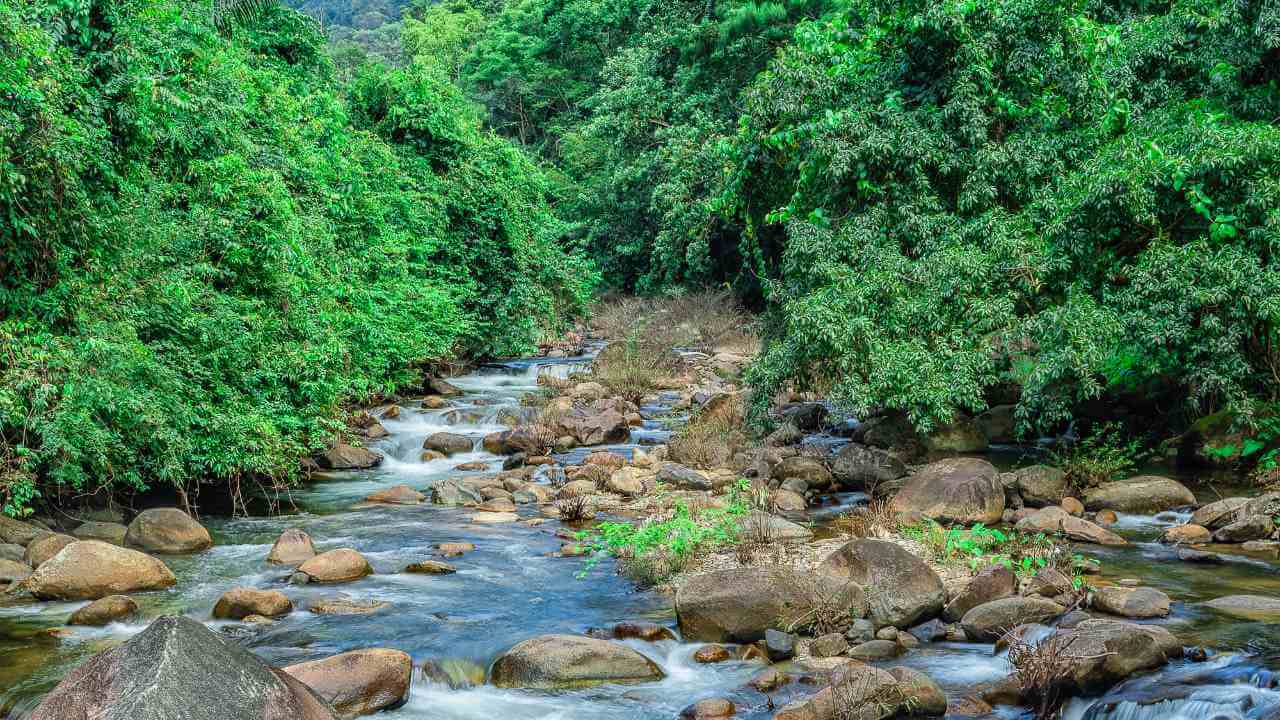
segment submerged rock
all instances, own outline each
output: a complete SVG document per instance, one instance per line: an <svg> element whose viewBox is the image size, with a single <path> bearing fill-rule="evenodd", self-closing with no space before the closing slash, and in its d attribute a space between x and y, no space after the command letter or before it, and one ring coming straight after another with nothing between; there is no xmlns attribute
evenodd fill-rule
<svg viewBox="0 0 1280 720"><path fill-rule="evenodd" d="M249 650L211 631L197 621L183 617L162 617L124 644L100 653L67 675L30 716L29 720L278 720L335 720L334 714L309 688L284 672L270 668Z"/></svg>
<svg viewBox="0 0 1280 720"><path fill-rule="evenodd" d="M115 594L163 589L176 584L176 578L163 562L140 552L96 541L78 541L70 544L52 558L41 565L25 582L25 586L38 598L46 600L92 600Z"/></svg>
<svg viewBox="0 0 1280 720"><path fill-rule="evenodd" d="M208 530L178 508L154 508L142 512L129 524L125 538L125 545L160 554L182 554L202 551L212 547L213 543Z"/></svg>
<svg viewBox="0 0 1280 720"><path fill-rule="evenodd" d="M1225 614L1252 620L1264 620L1270 622L1280 622L1280 598L1254 595L1233 595L1219 598L1203 603L1204 606Z"/></svg>
<svg viewBox="0 0 1280 720"><path fill-rule="evenodd" d="M350 718L396 708L407 701L412 679L412 660L408 654L397 650L376 648L348 652L319 660L287 666L283 670L313 690L321 698L330 704L341 718Z"/></svg>
<svg viewBox="0 0 1280 720"><path fill-rule="evenodd" d="M587 686L601 683L632 682L659 680L665 676L662 670L645 656L625 645L587 637L566 635L546 635L525 640L504 653L494 662L491 673L494 686L509 688L555 689Z"/></svg>

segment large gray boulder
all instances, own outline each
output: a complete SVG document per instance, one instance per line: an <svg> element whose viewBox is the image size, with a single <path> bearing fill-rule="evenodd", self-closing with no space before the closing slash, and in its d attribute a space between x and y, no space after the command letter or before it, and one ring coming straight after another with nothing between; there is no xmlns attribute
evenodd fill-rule
<svg viewBox="0 0 1280 720"><path fill-rule="evenodd" d="M37 598L45 600L93 600L111 595L168 588L176 583L176 578L163 562L140 552L96 541L78 541L69 544L52 558L42 564L23 584Z"/></svg>
<svg viewBox="0 0 1280 720"><path fill-rule="evenodd" d="M861 588L852 583L818 573L801 574L789 568L745 567L722 570L695 576L682 583L675 594L675 609L680 630L686 641L748 643L763 639L767 630L784 628L804 623L815 599L837 602L849 610L844 615L851 621L866 614L866 600Z"/></svg>
<svg viewBox="0 0 1280 720"><path fill-rule="evenodd" d="M250 651L216 634L198 622L184 617L161 617L147 629L120 646L101 652L67 675L30 716L28 720L337 720L329 708L307 687L284 672L269 667Z"/></svg>
<svg viewBox="0 0 1280 720"><path fill-rule="evenodd" d="M1071 655L1078 658L1073 665L1071 680L1079 691L1088 693L1101 691L1139 671L1155 669L1182 655L1183 649L1181 642L1166 629L1157 625L1143 625L1117 620L1089 619L1064 632L1071 639L1069 649Z"/></svg>
<svg viewBox="0 0 1280 720"><path fill-rule="evenodd" d="M1206 528L1211 531L1226 526L1234 521L1239 510L1250 502L1248 497L1229 497L1205 505L1194 512L1189 523Z"/></svg>
<svg viewBox="0 0 1280 720"><path fill-rule="evenodd" d="M952 458L929 464L909 478L890 504L890 510L899 515L918 515L944 523L982 523L993 524L1000 521L1005 508L1005 493L996 468L987 461L975 458Z"/></svg>
<svg viewBox="0 0 1280 720"><path fill-rule="evenodd" d="M937 573L921 559L894 543L873 539L861 538L850 541L827 557L819 567L817 572L856 584L865 591L871 618L879 625L890 625L904 629L939 615L946 600L945 588Z"/></svg>
<svg viewBox="0 0 1280 720"><path fill-rule="evenodd" d="M434 450L447 456L472 451L475 443L469 438L460 434L445 432L437 432L426 438L423 445L424 449Z"/></svg>
<svg viewBox="0 0 1280 720"><path fill-rule="evenodd" d="M580 687L604 683L656 681L666 676L658 665L634 649L622 644L584 636L562 635L546 635L523 641L500 656L492 665L491 678L494 685L507 688L555 689Z"/></svg>
<svg viewBox="0 0 1280 720"><path fill-rule="evenodd" d="M1104 483L1085 492L1084 503L1087 510L1094 511L1107 509L1119 512L1138 513L1155 513L1196 504L1194 494L1182 484L1169 478L1157 476L1139 476L1122 481Z"/></svg>

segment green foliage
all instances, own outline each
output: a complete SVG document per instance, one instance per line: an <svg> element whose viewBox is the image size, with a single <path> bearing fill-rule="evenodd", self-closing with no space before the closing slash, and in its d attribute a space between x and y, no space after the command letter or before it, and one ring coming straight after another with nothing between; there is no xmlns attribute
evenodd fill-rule
<svg viewBox="0 0 1280 720"><path fill-rule="evenodd" d="M905 536L923 544L937 562L964 562L972 571L997 563L1014 571L1020 576L1029 577L1048 565L1054 551L1052 541L1043 533L1029 534L987 527L979 522L971 527L955 526L944 528L933 520L926 520L920 525L904 526L901 530Z"/></svg>
<svg viewBox="0 0 1280 720"><path fill-rule="evenodd" d="M0 492L10 515L41 495L190 485L198 480L287 479L296 472L298 457L320 447L341 429L342 405L420 383L419 365L461 354L512 354L527 350L583 304L593 273L557 243L564 227L549 211L545 178L509 144L482 130L469 102L427 71L368 68L348 90L334 81L315 22L271 4L249 25L232 24L224 37L214 25L207 6L164 0L0 2L0 275Z"/></svg>
<svg viewBox="0 0 1280 720"><path fill-rule="evenodd" d="M1108 424L1099 428L1086 438L1054 451L1049 462L1063 471L1068 487L1077 492L1111 481L1121 479L1133 473L1144 454L1138 441L1125 436L1124 432L1118 425Z"/></svg>
<svg viewBox="0 0 1280 720"><path fill-rule="evenodd" d="M677 501L669 517L661 520L650 520L637 524L626 522L603 522L591 530L578 533L577 538L591 554L606 553L622 559L632 568L644 568L644 576L637 578L654 585L680 572L692 559L721 547L732 545L739 541L739 524L742 518L751 512L748 482L741 480L732 490L725 507L691 508L685 501ZM594 557L589 559L580 576L584 576L599 560Z"/></svg>

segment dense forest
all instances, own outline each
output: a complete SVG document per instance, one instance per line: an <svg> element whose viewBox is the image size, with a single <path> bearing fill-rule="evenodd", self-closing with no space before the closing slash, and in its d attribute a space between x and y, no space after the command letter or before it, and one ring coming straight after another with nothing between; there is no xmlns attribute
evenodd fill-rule
<svg viewBox="0 0 1280 720"><path fill-rule="evenodd" d="M5 163L0 166L0 436L0 493L13 513L42 490L290 474L297 459L339 429L340 405L414 382L410 369L446 357L517 354L579 313L595 286L638 294L724 286L762 314L766 348L748 371L759 419L782 388L815 389L852 413L897 409L927 429L1015 390L1025 431L1051 430L1099 405L1141 401L1175 431L1216 412L1265 429L1280 387L1280 5L1232 0L447 0L437 3L301 3L329 25L394 34L398 67L384 66L375 53L327 50L319 22L275 4L242 14L171 0L2 1L0 5L0 92Z"/></svg>

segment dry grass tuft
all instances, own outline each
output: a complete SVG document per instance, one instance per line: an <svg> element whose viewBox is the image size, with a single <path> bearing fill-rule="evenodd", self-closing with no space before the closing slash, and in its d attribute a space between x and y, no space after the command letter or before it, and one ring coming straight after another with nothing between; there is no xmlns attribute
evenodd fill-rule
<svg viewBox="0 0 1280 720"><path fill-rule="evenodd" d="M899 714L910 715L911 701L899 684L878 682L876 674L854 671L840 673L831 683L833 707L833 720L877 720Z"/></svg>
<svg viewBox="0 0 1280 720"><path fill-rule="evenodd" d="M897 522L886 501L873 499L868 505L856 508L851 511L840 516L836 519L834 525L841 533L851 538L882 538L889 537L897 527Z"/></svg>
<svg viewBox="0 0 1280 720"><path fill-rule="evenodd" d="M560 499L554 503L561 520L568 523L580 522L591 519L593 515L589 496L573 496Z"/></svg>
<svg viewBox="0 0 1280 720"><path fill-rule="evenodd" d="M734 553L737 560L742 566L750 566L763 560L767 562L777 560L778 538L767 514L757 512L746 515L739 525L737 543L734 547Z"/></svg>
<svg viewBox="0 0 1280 720"><path fill-rule="evenodd" d="M672 296L611 298L596 306L592 319L593 325L608 338L639 338L645 342L668 347L680 347L727 351L750 355L759 351L759 341L754 330L753 320L727 292L709 291Z"/></svg>
<svg viewBox="0 0 1280 720"><path fill-rule="evenodd" d="M745 423L741 397L725 401L737 405L736 410L732 409L699 413L672 436L668 443L669 458L675 462L699 469L713 469L731 466L734 456L750 447L750 440Z"/></svg>
<svg viewBox="0 0 1280 720"><path fill-rule="evenodd" d="M1073 685L1072 678L1073 669L1081 659L1087 659L1071 652L1071 647L1075 640L1074 636L1056 633L1037 642L1020 635L1009 633L1008 661L1013 670L1012 676L1019 686L1023 701L1032 707L1036 720L1052 720L1057 717L1064 701L1068 698Z"/></svg>

